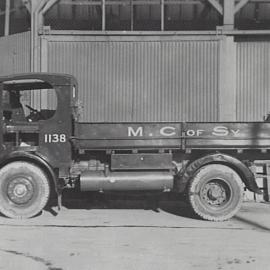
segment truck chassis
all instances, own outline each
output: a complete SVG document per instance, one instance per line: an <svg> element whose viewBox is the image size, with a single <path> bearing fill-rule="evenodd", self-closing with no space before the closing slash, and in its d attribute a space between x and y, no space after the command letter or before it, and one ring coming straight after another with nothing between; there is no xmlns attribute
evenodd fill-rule
<svg viewBox="0 0 270 270"><path fill-rule="evenodd" d="M213 221L222 221L233 217L241 206L244 188L257 193L262 193L255 180L255 165L254 161L258 160L263 164L269 160L270 138L270 122L223 122L207 123L173 122L138 123L83 123L79 121L81 109L78 100L78 86L75 78L69 75L42 73L31 73L7 76L0 78L1 127L0 142L0 212L8 217L15 218L27 218L37 215L46 205L54 193L58 195L59 206L63 188L77 188L83 191L105 192L110 191L152 191L171 192L183 195L187 198L192 210L201 218ZM27 104L22 104L21 97L26 96L44 98L51 92L55 93L56 104L54 108L32 108L29 100Z"/></svg>

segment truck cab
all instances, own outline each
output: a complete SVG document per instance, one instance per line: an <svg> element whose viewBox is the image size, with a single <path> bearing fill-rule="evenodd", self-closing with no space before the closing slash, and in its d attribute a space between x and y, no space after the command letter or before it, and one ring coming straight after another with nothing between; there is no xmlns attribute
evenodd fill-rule
<svg viewBox="0 0 270 270"><path fill-rule="evenodd" d="M57 179L63 175L67 175L71 162L71 145L69 140L72 136L73 110L77 95L76 91L77 87L77 82L72 76L40 73L32 73L1 77L0 80L0 119L1 123L0 136L0 163L2 170L8 167L8 174L13 170L15 174L12 174L13 180L4 180L9 178L4 177L0 184L7 190L7 196L1 196L0 203L0 211L12 217L23 216L31 216L36 210L27 211L28 206L32 204L39 204L38 209L44 204L46 200L42 203L39 198L38 192L42 192L42 187L35 191L36 184L33 178L38 178L45 179L42 185L48 188L59 186ZM4 205L9 205L11 212L1 208L8 208Z"/></svg>
<svg viewBox="0 0 270 270"><path fill-rule="evenodd" d="M76 82L73 77L53 74L35 74L22 75L0 78L1 84L1 112L0 110L2 127L0 136L2 149L0 156L2 159L15 152L28 151L46 159L55 167L59 167L59 164L70 163L71 156L69 139L72 131L72 110L73 102L76 97ZM34 104L34 109L31 105Z"/></svg>

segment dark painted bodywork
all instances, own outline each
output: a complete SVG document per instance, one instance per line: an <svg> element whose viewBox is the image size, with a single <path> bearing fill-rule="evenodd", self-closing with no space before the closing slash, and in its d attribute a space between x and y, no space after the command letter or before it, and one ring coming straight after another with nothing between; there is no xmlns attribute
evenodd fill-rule
<svg viewBox="0 0 270 270"><path fill-rule="evenodd" d="M12 159L21 157L25 158L24 153L28 153L41 159L48 164L49 167L59 170L59 174L67 175L71 162L72 157L70 141L69 140L72 136L72 112L73 100L76 96L73 97L73 86L77 84L75 79L71 76L65 76L54 74L33 73L31 74L23 74L4 77L0 78L0 84L1 90L12 91L22 91L31 89L35 89L35 91L46 88L54 90L57 97L57 107L52 117L48 119L34 122L29 122L25 120L19 121L3 121L3 107L1 107L1 121L2 127L1 142L1 148L0 157L1 163L5 163ZM45 139L46 134L65 134L67 139L65 141L51 142L46 142ZM37 142L32 145L22 145L23 136L21 135L27 136L27 134L37 134ZM16 140L10 144L4 142L2 137L8 134L14 134Z"/></svg>
<svg viewBox="0 0 270 270"><path fill-rule="evenodd" d="M175 186L180 193L184 190L188 181L196 171L200 167L210 163L223 163L233 168L239 173L247 187L252 191L259 192L253 174L243 162L237 151L248 150L247 159L252 161L256 159L255 152L259 151L259 158L267 160L267 151L270 147L270 123L261 122L251 123L166 123L82 123L78 122L77 93L77 84L76 79L69 75L40 73L33 73L4 77L0 78L0 90L30 90L34 83L36 89L47 87L55 90L57 98L57 107L53 117L35 122L21 121L4 121L2 106L0 112L1 117L0 156L0 163L4 164L11 160L18 159L30 159L48 168L58 186L57 179L68 179L74 176L71 172L75 162L88 161L93 157L107 164L112 171L150 171L165 170L175 174L175 166L172 162L176 159L181 162L189 159L189 166L183 166ZM39 140L35 145L22 145L20 135L30 133ZM16 140L12 146L3 140L5 134L15 134ZM80 173L81 163L78 167L76 178ZM264 155L260 157L260 151L266 151ZM82 169L89 168L89 164ZM0 100L2 105L2 94Z"/></svg>
<svg viewBox="0 0 270 270"><path fill-rule="evenodd" d="M75 142L80 148L91 149L108 149L155 148L162 148L186 150L187 149L214 149L270 149L270 123L264 122L252 122L248 123L234 122L214 122L212 123L98 123L77 123L76 128Z"/></svg>

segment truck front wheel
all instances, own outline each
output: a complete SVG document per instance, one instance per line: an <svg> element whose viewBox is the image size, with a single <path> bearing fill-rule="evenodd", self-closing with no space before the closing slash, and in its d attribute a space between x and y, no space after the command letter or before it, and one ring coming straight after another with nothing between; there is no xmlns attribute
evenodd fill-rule
<svg viewBox="0 0 270 270"><path fill-rule="evenodd" d="M239 175L234 170L227 166L219 164L209 164L199 169L191 180L189 184L188 196L191 207L198 216L206 220L215 221L224 221L234 216L241 206L243 198L243 184Z"/></svg>
<svg viewBox="0 0 270 270"><path fill-rule="evenodd" d="M22 161L16 161L6 165L0 169L0 212L4 215L11 218L27 218L32 217L36 215L44 208L48 201L50 193L50 187L49 180L46 174L37 166L31 163Z"/></svg>

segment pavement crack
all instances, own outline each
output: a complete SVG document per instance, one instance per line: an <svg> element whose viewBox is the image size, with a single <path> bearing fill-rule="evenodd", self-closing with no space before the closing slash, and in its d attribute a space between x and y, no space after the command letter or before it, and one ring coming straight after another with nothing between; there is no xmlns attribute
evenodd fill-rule
<svg viewBox="0 0 270 270"><path fill-rule="evenodd" d="M54 267L53 264L49 261L37 256L32 256L32 255L20 252L14 250L10 250L0 249L3 253L4 252L15 255L22 256L26 258L32 259L33 260L37 262L39 262L43 264L47 267L48 270L63 270L63 269L58 267Z"/></svg>

